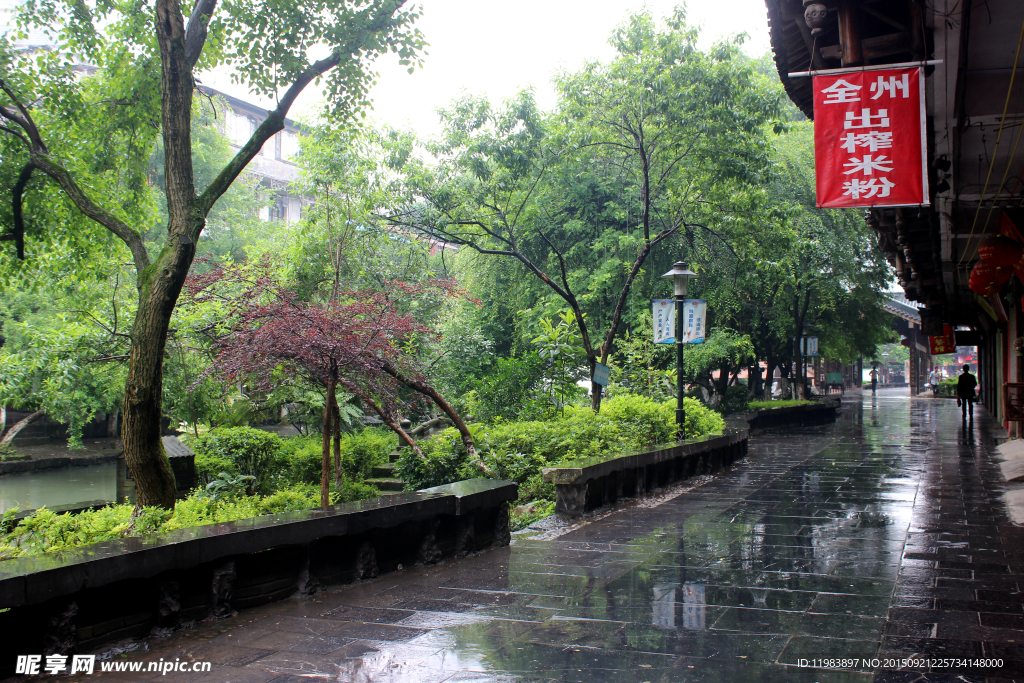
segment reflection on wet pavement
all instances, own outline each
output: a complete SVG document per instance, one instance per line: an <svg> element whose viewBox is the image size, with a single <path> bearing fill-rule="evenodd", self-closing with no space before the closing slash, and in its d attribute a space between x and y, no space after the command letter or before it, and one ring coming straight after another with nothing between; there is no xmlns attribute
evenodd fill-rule
<svg viewBox="0 0 1024 683"><path fill-rule="evenodd" d="M436 683L574 681L598 682L769 681L998 681L1024 677L1024 595L1018 590L1024 552L1021 531L1007 521L999 472L993 458L996 428L979 409L977 424L963 429L952 401L910 398L900 391L847 398L837 424L756 434L746 459L703 485L654 506L629 506L556 536L522 533L506 548L432 567L417 567L307 599L279 602L154 642L141 659L203 659L215 663L209 674L178 674L181 680L291 683L325 681ZM927 665L886 672L885 659L932 657L932 674ZM132 677L90 676L89 680L174 680L176 675L136 674ZM1003 666L989 669L956 658L998 658ZM828 659L852 660L831 668L821 666Z"/></svg>

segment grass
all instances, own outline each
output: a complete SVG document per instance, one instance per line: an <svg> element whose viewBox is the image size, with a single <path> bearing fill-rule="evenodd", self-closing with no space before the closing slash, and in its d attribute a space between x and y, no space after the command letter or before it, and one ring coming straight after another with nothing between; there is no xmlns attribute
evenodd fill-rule
<svg viewBox="0 0 1024 683"><path fill-rule="evenodd" d="M750 410L754 410L777 409L810 404L814 402L810 400L777 400L769 401L765 400L763 401L750 401L748 405Z"/></svg>

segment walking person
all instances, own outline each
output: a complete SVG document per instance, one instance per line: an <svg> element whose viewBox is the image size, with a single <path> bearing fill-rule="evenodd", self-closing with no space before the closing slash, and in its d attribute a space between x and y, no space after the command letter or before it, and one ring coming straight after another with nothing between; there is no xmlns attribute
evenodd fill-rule
<svg viewBox="0 0 1024 683"><path fill-rule="evenodd" d="M877 382L878 376L877 369L873 368L872 369L869 374L871 382L871 389L873 394L876 393Z"/></svg>
<svg viewBox="0 0 1024 683"><path fill-rule="evenodd" d="M929 382L931 389L933 393L933 397L937 397L938 392L939 388L939 384L940 378L938 370L933 369L929 376Z"/></svg>
<svg viewBox="0 0 1024 683"><path fill-rule="evenodd" d="M957 391L957 403L962 409L962 417L965 422L968 418L968 413L972 422L973 420L973 404L975 399L976 389L978 383L976 377L969 372L970 366L966 363L963 367L963 372L958 376Z"/></svg>

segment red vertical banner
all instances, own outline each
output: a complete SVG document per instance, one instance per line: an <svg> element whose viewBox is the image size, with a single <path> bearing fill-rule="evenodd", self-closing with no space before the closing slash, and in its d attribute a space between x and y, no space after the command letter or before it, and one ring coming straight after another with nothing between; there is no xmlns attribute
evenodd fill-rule
<svg viewBox="0 0 1024 683"><path fill-rule="evenodd" d="M929 336L930 355L938 355L953 353L956 351L956 344L954 331L950 325L946 324L943 327L943 336Z"/></svg>
<svg viewBox="0 0 1024 683"><path fill-rule="evenodd" d="M814 75L815 150L817 206L823 208L924 205L929 203L927 188L924 95L924 79L920 67Z"/></svg>

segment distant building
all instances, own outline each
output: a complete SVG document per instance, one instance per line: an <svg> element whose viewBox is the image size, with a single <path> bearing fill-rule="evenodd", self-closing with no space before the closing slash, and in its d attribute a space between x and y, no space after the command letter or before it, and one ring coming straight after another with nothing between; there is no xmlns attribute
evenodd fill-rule
<svg viewBox="0 0 1024 683"><path fill-rule="evenodd" d="M270 190L274 199L270 206L261 210L261 219L273 222L295 223L300 219L311 200L295 193L291 185L298 177L298 169L294 162L299 150L299 137L306 132L291 119L285 119L285 128L265 143L258 155L247 166L245 173L259 177L262 184ZM223 133L228 137L234 151L239 150L268 115L265 109L207 86L198 86L202 93L223 100L230 109L223 117L224 125Z"/></svg>
<svg viewBox="0 0 1024 683"><path fill-rule="evenodd" d="M295 223L300 219L311 200L297 195L290 184L298 178L298 170L294 162L299 150L298 138L305 132L292 119L285 119L285 128L268 141L258 155L245 169L245 174L257 176L272 195L271 205L260 210L260 218L269 222ZM267 115L267 111L253 104L206 86L199 86L200 92L225 101L230 109L223 118L224 122L222 133L228 137L234 151L240 149ZM32 29L25 38L13 39L14 48L19 51L56 50L58 46L50 35L39 29ZM0 0L0 34L9 35L15 30L14 16L24 0ZM82 62L72 68L83 75L92 75L96 70L95 66Z"/></svg>

